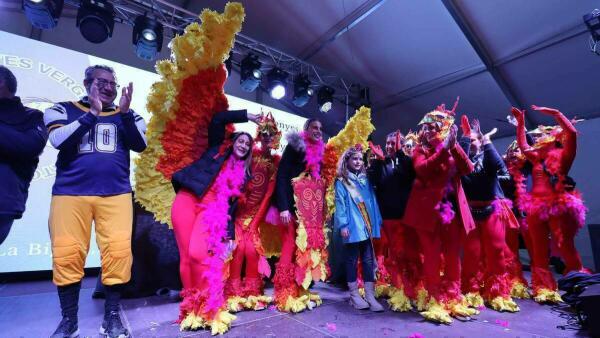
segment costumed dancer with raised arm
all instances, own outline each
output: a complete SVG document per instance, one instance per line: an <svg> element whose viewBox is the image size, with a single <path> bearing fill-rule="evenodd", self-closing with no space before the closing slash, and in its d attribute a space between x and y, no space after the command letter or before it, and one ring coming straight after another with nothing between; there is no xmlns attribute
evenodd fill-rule
<svg viewBox="0 0 600 338"><path fill-rule="evenodd" d="M226 332L235 317L228 312L224 289L228 273L227 262L233 249L235 202L242 194L243 187L250 175L252 136L246 133L233 134L227 123L256 121L257 117L244 111L228 111L228 103L223 88L227 75L224 63L233 45L235 34L239 33L245 14L240 3L227 3L223 14L205 9L200 16L200 24L195 22L187 26L183 35L176 37L171 41L172 59L158 62L156 68L162 79L153 85L147 106L152 115L148 128L148 148L138 160L136 174L136 198L145 209L153 213L156 220L173 225L180 253L180 270L183 286L179 320L181 330L210 328L213 335Z"/></svg>
<svg viewBox="0 0 600 338"><path fill-rule="evenodd" d="M473 170L473 165L456 141L457 128L454 124L454 118L457 101L452 110L446 110L444 104L428 114L421 120L420 143L414 150L413 161L416 177L408 202L403 222L416 229L424 256L424 264L423 269L427 299L425 311L420 312L426 319L443 323L451 323L451 316L466 317L479 313L474 309L468 308L461 292L460 252L466 235L475 228L468 204L460 180L461 176L470 174ZM439 276L442 269L442 254L444 259L443 270L443 277Z"/></svg>
<svg viewBox="0 0 600 338"><path fill-rule="evenodd" d="M507 176L507 170L502 159L496 150L490 138L497 130L496 128L484 135L481 131L479 120L473 120L473 129L470 125L467 116L463 114L461 124L463 131L463 136L460 141L461 147L469 154L469 158L474 165L473 172L461 178L464 189L476 227L468 234L464 248L462 278L462 290L469 304L474 307L483 306L484 300L493 310L514 312L519 311L519 307L512 299L510 295L511 289L506 262L510 257L504 256L507 250L506 231L509 228L519 229L519 224L512 211L512 203L505 197L500 185L498 177L499 172Z"/></svg>
<svg viewBox="0 0 600 338"><path fill-rule="evenodd" d="M526 137L524 112L513 107L512 112L517 121L517 139L518 145L524 155L532 164L533 187L524 207L527 217L527 224L533 248L532 288L535 301L542 303L546 302L553 303L562 302L561 298L557 291L557 284L549 268L549 243L550 235L556 243L561 256L566 265L565 274L571 271L577 271L588 272L583 267L580 256L575 247L574 238L579 229L584 226L586 210L581 195L570 183L567 177L576 155L577 145L577 131L572 122L559 111L555 109L544 107L532 106L532 109L539 111L554 118L558 125L553 127L539 128L544 131L543 136L537 138L532 146L527 144Z"/></svg>
<svg viewBox="0 0 600 338"><path fill-rule="evenodd" d="M281 134L271 113L260 115L252 158L251 177L239 204L235 219L235 249L233 254L226 291L229 309L234 312L240 311L244 309L255 310L262 310L271 302L272 298L264 294L264 285L263 278L269 278L271 273L270 267L265 256L265 250L261 242L261 230L266 228L259 226L264 222L275 186L276 173L281 157L273 152L279 148ZM244 267L244 277L242 280L242 267Z"/></svg>

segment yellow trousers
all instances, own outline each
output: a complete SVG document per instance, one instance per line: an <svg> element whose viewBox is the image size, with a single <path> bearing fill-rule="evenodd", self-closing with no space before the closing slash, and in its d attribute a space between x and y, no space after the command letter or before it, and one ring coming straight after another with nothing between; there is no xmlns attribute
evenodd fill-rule
<svg viewBox="0 0 600 338"><path fill-rule="evenodd" d="M53 282L59 286L67 285L80 281L84 274L84 264L88 253L93 220L95 225L96 241L101 253L102 281L104 285L111 285L125 283L130 280L132 260L131 245L133 214L132 198L131 193L111 196L77 196L53 195L50 209L49 228L52 246L53 266Z"/></svg>

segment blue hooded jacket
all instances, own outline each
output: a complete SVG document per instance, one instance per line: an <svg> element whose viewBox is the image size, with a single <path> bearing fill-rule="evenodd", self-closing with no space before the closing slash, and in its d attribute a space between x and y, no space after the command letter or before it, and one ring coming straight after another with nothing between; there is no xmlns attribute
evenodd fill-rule
<svg viewBox="0 0 600 338"><path fill-rule="evenodd" d="M334 217L334 230L337 232L344 228L349 228L349 237L343 239L345 243L353 243L363 241L369 239L367 228L356 201L353 198L341 179L337 179L335 183L335 203L336 207ZM365 174L356 175L349 172L349 178L360 194L367 210L371 224L371 233L373 238L379 238L382 219L373 188Z"/></svg>

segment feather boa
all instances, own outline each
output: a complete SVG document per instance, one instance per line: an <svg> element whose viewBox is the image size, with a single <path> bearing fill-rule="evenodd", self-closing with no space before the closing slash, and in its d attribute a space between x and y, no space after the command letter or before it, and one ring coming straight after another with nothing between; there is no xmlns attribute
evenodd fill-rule
<svg viewBox="0 0 600 338"><path fill-rule="evenodd" d="M321 164L323 160L324 148L324 144L322 140L316 141L311 139L307 132L302 132L301 135L304 142L305 151L306 171L314 178L318 179L321 177L320 172L321 168Z"/></svg>
<svg viewBox="0 0 600 338"><path fill-rule="evenodd" d="M455 212L452 205L449 201L441 201L436 205L435 210L438 211L442 220L442 224L447 225L451 223L455 216Z"/></svg>
<svg viewBox="0 0 600 338"><path fill-rule="evenodd" d="M227 237L227 224L230 219L229 210L229 202L231 198L239 197L241 194L241 189L245 179L244 162L240 160L230 157L219 174L214 183L215 199L201 205L203 210L201 218L201 224L203 224L208 234L207 250L212 253L204 264L208 265L203 275L209 286L204 292L206 293L206 301L202 312L211 320L225 304L223 276L223 269L224 265L223 256L226 251L226 245L222 240Z"/></svg>
<svg viewBox="0 0 600 338"><path fill-rule="evenodd" d="M552 217L555 217L563 215L568 215L572 218L573 222L578 229L582 228L585 224L585 220L587 209L584 204L579 191L575 190L576 191L558 193L548 196L531 196L526 211L528 215L536 215L541 221L546 221Z"/></svg>

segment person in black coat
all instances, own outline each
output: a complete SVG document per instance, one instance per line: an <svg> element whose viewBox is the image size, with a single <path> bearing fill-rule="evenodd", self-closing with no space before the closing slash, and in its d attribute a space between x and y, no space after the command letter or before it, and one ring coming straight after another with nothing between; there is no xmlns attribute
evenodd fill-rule
<svg viewBox="0 0 600 338"><path fill-rule="evenodd" d="M173 228L180 254L180 272L183 288L181 295L183 299L180 308L181 330L193 328L192 322L200 317L207 322L213 321L221 309L226 306L224 297L224 277L225 262L233 250L235 208L246 182L250 177L253 138L246 132L232 133L230 140L226 140L226 124L252 121L258 124L258 116L245 110L220 112L214 115L208 128L208 148L196 161L175 173L172 178L172 184L177 193L171 211ZM218 309L213 308L217 303Z"/></svg>
<svg viewBox="0 0 600 338"><path fill-rule="evenodd" d="M46 128L43 121L43 115L40 111L26 107L22 103L19 97L15 96L17 88L17 81L13 73L6 67L0 65L0 177L2 177L2 184L0 184L0 246L8 235L14 220L21 218L24 212L28 195L29 186L38 165L39 157L45 146L48 137Z"/></svg>
<svg viewBox="0 0 600 338"><path fill-rule="evenodd" d="M309 153L323 153L324 146L323 142L322 125L319 120L313 118L306 121L302 132L292 132L286 135L287 143L280 161L276 177L276 184L272 202L279 213L279 226L282 245L280 258L277 264L274 279L274 289L275 303L280 311L291 312L300 312L307 308L311 308L321 303L313 301L315 295L311 294L307 297L302 297L303 294L308 296L302 285L297 284L295 255L297 247L295 242L298 223L296 217L296 206L292 184L292 180L304 172L314 175L314 171L319 171L322 164L322 158L311 166L307 161L307 148Z"/></svg>
<svg viewBox="0 0 600 338"><path fill-rule="evenodd" d="M404 226L401 222L412 187L415 176L412 160L402 149L404 144L404 137L399 130L387 135L384 155L379 147L370 145L376 157L367 171L370 180L374 187L378 203L383 219L381 239L375 241L375 248L378 261L380 276L378 280L378 284L385 281L391 282L392 286L398 290L402 289L411 298L416 298L416 279L419 275L420 263L420 253L417 235L412 228ZM392 304L392 310L401 310L400 308Z"/></svg>

